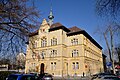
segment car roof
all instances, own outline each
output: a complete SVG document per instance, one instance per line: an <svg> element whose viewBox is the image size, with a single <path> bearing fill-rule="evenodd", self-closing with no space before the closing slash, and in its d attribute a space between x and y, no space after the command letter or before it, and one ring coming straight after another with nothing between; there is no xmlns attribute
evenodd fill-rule
<svg viewBox="0 0 120 80"><path fill-rule="evenodd" d="M33 76L33 74L11 74L11 76Z"/></svg>
<svg viewBox="0 0 120 80"><path fill-rule="evenodd" d="M20 76L22 74L9 74L12 76Z"/></svg>

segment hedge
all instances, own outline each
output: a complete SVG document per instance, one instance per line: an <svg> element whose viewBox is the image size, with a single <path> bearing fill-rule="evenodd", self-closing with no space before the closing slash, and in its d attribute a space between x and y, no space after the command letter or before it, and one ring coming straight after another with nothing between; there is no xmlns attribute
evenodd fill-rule
<svg viewBox="0 0 120 80"><path fill-rule="evenodd" d="M17 73L19 72L9 71L0 71L0 80L7 80L5 79L9 76L8 75Z"/></svg>

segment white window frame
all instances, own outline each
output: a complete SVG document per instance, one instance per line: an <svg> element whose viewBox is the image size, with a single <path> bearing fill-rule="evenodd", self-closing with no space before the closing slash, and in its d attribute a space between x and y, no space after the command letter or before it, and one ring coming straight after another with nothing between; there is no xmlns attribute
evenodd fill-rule
<svg viewBox="0 0 120 80"><path fill-rule="evenodd" d="M57 38L53 38L52 40L51 38L51 45L54 46L52 45L57 45Z"/></svg>
<svg viewBox="0 0 120 80"><path fill-rule="evenodd" d="M41 47L46 47L47 45L47 38L42 38L41 41Z"/></svg>
<svg viewBox="0 0 120 80"><path fill-rule="evenodd" d="M72 68L75 69L75 62L72 62Z"/></svg>
<svg viewBox="0 0 120 80"><path fill-rule="evenodd" d="M71 41L71 44L74 45L78 45L78 39L77 38L73 38Z"/></svg>
<svg viewBox="0 0 120 80"><path fill-rule="evenodd" d="M72 51L72 57L78 57L79 55L79 51L75 49L73 50Z"/></svg>
<svg viewBox="0 0 120 80"><path fill-rule="evenodd" d="M57 50L51 50L51 54L50 57L56 57L57 55Z"/></svg>
<svg viewBox="0 0 120 80"><path fill-rule="evenodd" d="M79 69L79 62L72 62L72 69L75 70Z"/></svg>
<svg viewBox="0 0 120 80"><path fill-rule="evenodd" d="M56 68L56 62L51 62L51 70L55 70Z"/></svg>

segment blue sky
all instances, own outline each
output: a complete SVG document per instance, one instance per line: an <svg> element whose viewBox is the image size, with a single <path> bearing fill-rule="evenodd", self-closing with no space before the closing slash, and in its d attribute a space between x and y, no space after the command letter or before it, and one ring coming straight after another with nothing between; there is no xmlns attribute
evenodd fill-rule
<svg viewBox="0 0 120 80"><path fill-rule="evenodd" d="M98 27L105 25L103 24L105 21L97 16L95 12L95 0L35 0L35 4L38 9L39 9L41 14L40 21L41 23L43 18L44 18L48 19L49 11L50 13L51 2L52 4L53 14L55 18L54 19L54 23L57 22L59 22L68 28L73 27L71 26L76 26L87 31L104 49L107 46L104 43L104 39L101 40L100 38L101 37L97 35L99 34L94 34L94 33L98 26L100 26Z"/></svg>

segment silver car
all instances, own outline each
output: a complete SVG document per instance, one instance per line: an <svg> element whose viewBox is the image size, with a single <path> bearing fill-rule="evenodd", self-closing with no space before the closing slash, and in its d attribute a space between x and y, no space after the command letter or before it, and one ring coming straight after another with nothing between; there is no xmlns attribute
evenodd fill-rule
<svg viewBox="0 0 120 80"><path fill-rule="evenodd" d="M101 77L98 77L94 80L120 80L117 76L111 75L105 75Z"/></svg>

